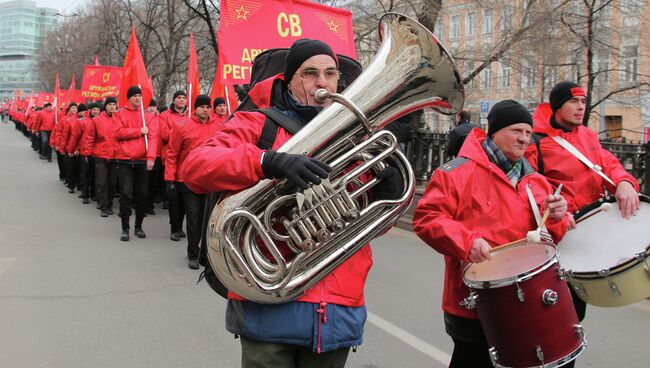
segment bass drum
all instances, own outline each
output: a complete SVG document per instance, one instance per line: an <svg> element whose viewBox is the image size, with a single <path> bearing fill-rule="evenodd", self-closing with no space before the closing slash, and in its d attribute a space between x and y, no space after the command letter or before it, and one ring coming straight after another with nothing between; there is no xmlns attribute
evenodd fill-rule
<svg viewBox="0 0 650 368"><path fill-rule="evenodd" d="M623 218L613 197L606 197L580 209L574 215L577 224L576 228L567 233L558 246L560 253L560 264L575 293L586 303L603 307L615 307L627 305L644 299L650 296L650 206L650 198L641 194L641 208L637 215L627 219Z"/></svg>

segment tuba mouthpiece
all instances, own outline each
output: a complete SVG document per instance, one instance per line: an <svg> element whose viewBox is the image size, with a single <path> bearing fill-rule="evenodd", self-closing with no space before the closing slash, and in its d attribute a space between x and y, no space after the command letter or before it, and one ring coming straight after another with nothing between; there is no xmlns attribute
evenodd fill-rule
<svg viewBox="0 0 650 368"><path fill-rule="evenodd" d="M321 103L325 102L329 97L330 99L330 93L326 91L328 90L322 89L317 89L314 95L316 102Z"/></svg>

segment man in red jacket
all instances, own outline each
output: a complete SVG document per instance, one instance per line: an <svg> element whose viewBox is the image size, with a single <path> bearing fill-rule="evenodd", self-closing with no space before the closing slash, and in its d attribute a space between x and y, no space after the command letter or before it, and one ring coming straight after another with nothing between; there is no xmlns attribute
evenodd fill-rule
<svg viewBox="0 0 650 368"><path fill-rule="evenodd" d="M270 360L280 367L344 367L350 347L361 345L364 323L367 315L364 298L365 279L373 261L370 247L366 245L294 301L282 304L264 305L247 300L230 291L226 317L226 329L241 337L243 368L268 366ZM320 184L322 178L327 178L331 168L322 162L302 154L291 154L277 151L293 134L279 126L271 149L262 150L257 145L267 118L261 112L236 112L219 132L189 154L182 165L180 176L191 191L198 193L229 191L238 192L253 185L266 178L287 179L299 189L308 189L309 183ZM249 95L269 94L269 89L264 87L272 84L272 105L304 126L324 108L330 105L331 101L317 102L313 95L319 87L335 93L339 77L338 59L327 44L316 40L300 39L293 44L286 57L284 73L270 78L269 83L261 82L253 87ZM393 198L401 196L403 191L403 180L396 168L374 187L373 195L377 198ZM287 250L285 244L280 244L283 250Z"/></svg>
<svg viewBox="0 0 650 368"><path fill-rule="evenodd" d="M55 123L55 113L50 103L45 103L43 111L42 109L38 116L37 124L40 130L41 140L41 145L40 158L44 160L47 159L48 163L52 161L52 153L51 148L49 144L51 132L54 127Z"/></svg>
<svg viewBox="0 0 650 368"><path fill-rule="evenodd" d="M87 204L90 202L90 198L95 196L94 189L94 180L95 182L94 169L95 164L92 154L92 150L89 146L87 140L82 138L86 135L90 125L93 124L93 119L100 114L100 105L96 103L92 103L88 105L88 116L80 118L79 121L81 129L81 138L78 144L78 150L80 154L79 163L80 161L80 186L82 202L83 204Z"/></svg>
<svg viewBox="0 0 650 368"><path fill-rule="evenodd" d="M92 119L84 133L84 138L85 143L95 160L95 178L97 195L101 213L101 217L107 217L113 214L112 208L113 204L113 200L117 184L117 168L114 162L116 150L116 145L114 129L114 114L117 108L117 101L115 97L108 97L104 103L105 111Z"/></svg>
<svg viewBox="0 0 650 368"><path fill-rule="evenodd" d="M134 236L145 239L146 235L142 228L142 223L146 213L148 189L148 172L153 168L157 150L158 136L158 125L152 122L152 115L145 112L143 123L142 98L141 89L137 86L132 86L126 91L128 100L127 104L115 114L115 136L117 143L116 161L118 169L120 192L120 205L119 214L121 218L122 228L121 241L129 241L129 234L130 226L129 221L134 204L136 214Z"/></svg>
<svg viewBox="0 0 650 368"><path fill-rule="evenodd" d="M526 237L528 231L538 228L525 188L529 186L540 209L552 208L546 225L555 242L562 238L568 227L567 202L561 195L552 196L553 188L544 176L537 174L523 157L532 133L532 117L523 106L512 100L505 100L494 105L488 115L489 129L487 135L479 129L472 130L461 148L457 158L437 169L417 206L413 220L414 232L430 246L445 256L445 283L443 295L443 307L446 330L454 342L454 347L450 367L492 367L487 344L476 311L464 308L459 303L470 294L462 280L462 265L467 262L478 263L490 259L490 248Z"/></svg>
<svg viewBox="0 0 650 368"><path fill-rule="evenodd" d="M79 155L79 151L77 149L77 144L81 135L81 131L79 123L79 116L82 116L86 109L85 104L80 104L76 106L70 107L68 116L64 119L64 123L59 144L60 148L65 156L65 168L67 185L69 189L69 193L73 193L78 186L79 182L79 163L77 159ZM72 114L73 110L77 113Z"/></svg>
<svg viewBox="0 0 650 368"><path fill-rule="evenodd" d="M213 106L213 114L211 114L211 120L215 120L219 124L223 124L228 117L227 112L226 100L222 97L218 97L214 99Z"/></svg>
<svg viewBox="0 0 650 368"><path fill-rule="evenodd" d="M174 93L172 103L169 109L159 115L158 118L160 129L161 157L163 165L163 173L166 169L166 159L171 132L174 126L179 124L188 119L187 98L185 91L178 90ZM176 191L171 192L167 191L167 200L169 209L170 237L171 241L178 241L187 235L182 230L182 225L185 214L184 206L180 192Z"/></svg>
<svg viewBox="0 0 650 368"><path fill-rule="evenodd" d="M190 152L215 134L222 126L215 121L210 119L211 107L210 97L206 95L198 95L195 100L192 118L180 124L175 124L172 129L166 159L165 180L168 192L172 193L176 191L182 196L186 215L187 227L187 238L188 244L187 248L188 264L190 269L199 269L199 243L203 237L201 233L205 204L205 194L196 194L185 185L183 178L178 175L187 156Z"/></svg>

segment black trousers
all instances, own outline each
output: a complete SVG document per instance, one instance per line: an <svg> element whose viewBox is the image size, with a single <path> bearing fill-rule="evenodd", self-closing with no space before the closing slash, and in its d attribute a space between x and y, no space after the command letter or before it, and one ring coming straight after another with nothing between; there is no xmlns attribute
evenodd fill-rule
<svg viewBox="0 0 650 368"><path fill-rule="evenodd" d="M131 215L133 206L135 207L136 219L136 223L146 216L146 207L148 192L148 173L144 162L135 164L117 163L120 191L120 201L119 216L123 218L127 218Z"/></svg>
<svg viewBox="0 0 650 368"><path fill-rule="evenodd" d="M49 160L51 160L52 156L52 150L49 144L51 131L42 131L40 132L41 138L41 144L40 155L47 158Z"/></svg>
<svg viewBox="0 0 650 368"><path fill-rule="evenodd" d="M80 161L80 189L82 193L82 198L89 198L94 195L94 191L95 173L94 166L95 164L94 157L90 156L80 156L79 163Z"/></svg>
<svg viewBox="0 0 650 368"><path fill-rule="evenodd" d="M57 163L59 171L59 179L61 180L65 180L66 178L65 167L66 169L66 158L67 156L57 151L56 150Z"/></svg>
<svg viewBox="0 0 650 368"><path fill-rule="evenodd" d="M187 228L187 239L188 243L187 250L188 259L199 259L199 242L205 242L206 240L202 230L203 219L205 208L205 194L197 194L193 192L182 182L176 182L176 186L177 190L181 195L183 199L186 216Z"/></svg>
<svg viewBox="0 0 650 368"><path fill-rule="evenodd" d="M79 187L80 171L79 172L81 158L78 156L67 156L66 154L65 159L66 164L65 167L66 179L67 187L70 189L74 189L77 187Z"/></svg>
<svg viewBox="0 0 650 368"><path fill-rule="evenodd" d="M33 133L30 132L31 138L31 142L32 142L31 146L34 151L40 151L41 144L41 140L39 132Z"/></svg>
<svg viewBox="0 0 650 368"><path fill-rule="evenodd" d="M169 213L170 221L171 233L180 232L182 229L183 220L185 216L185 207L183 199L180 190L177 189L174 193L168 193L169 205Z"/></svg>
<svg viewBox="0 0 650 368"><path fill-rule="evenodd" d="M115 163L109 160L101 158L95 158L95 178L97 195L101 209L104 210L112 209L113 205L113 201L117 187L117 177L118 179L117 167Z"/></svg>
<svg viewBox="0 0 650 368"><path fill-rule="evenodd" d="M154 209L154 201L164 192L164 188L163 167L161 158L157 157L155 161L153 169L149 173L149 195L147 204L149 209Z"/></svg>

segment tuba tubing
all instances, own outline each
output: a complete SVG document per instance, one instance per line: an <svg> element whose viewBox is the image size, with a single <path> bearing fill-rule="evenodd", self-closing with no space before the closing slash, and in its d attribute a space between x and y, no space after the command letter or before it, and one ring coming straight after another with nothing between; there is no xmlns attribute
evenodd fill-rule
<svg viewBox="0 0 650 368"><path fill-rule="evenodd" d="M332 98L335 103L325 109L277 151L311 156L329 164L333 169L328 179L299 193L287 180L262 180L252 187L228 196L216 205L210 216L207 230L208 258L215 273L226 288L251 301L273 304L295 300L378 235L394 224L408 208L413 198L415 185L414 175L409 162L399 149L394 134L380 129L386 124L406 114L429 106L443 114L452 115L461 109L464 101L463 85L455 63L433 34L415 20L397 13L388 13L382 17L379 24L380 48L368 68L340 95L321 93L319 98ZM392 200L372 200L371 188L380 181L375 176L388 165L394 166L401 172L405 189L400 198Z"/></svg>

